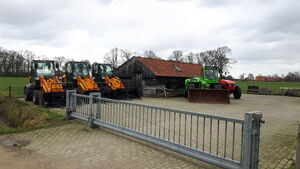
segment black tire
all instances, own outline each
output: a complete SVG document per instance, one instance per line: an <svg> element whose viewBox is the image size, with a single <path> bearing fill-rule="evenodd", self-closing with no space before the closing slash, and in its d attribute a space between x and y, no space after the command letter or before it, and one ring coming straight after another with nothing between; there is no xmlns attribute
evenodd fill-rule
<svg viewBox="0 0 300 169"><path fill-rule="evenodd" d="M25 101L29 101L28 91L27 88L24 88L24 99Z"/></svg>
<svg viewBox="0 0 300 169"><path fill-rule="evenodd" d="M39 90L34 90L33 99L33 103L37 105L39 104Z"/></svg>
<svg viewBox="0 0 300 169"><path fill-rule="evenodd" d="M234 91L233 92L234 98L236 99L240 99L242 94L241 91L240 87L236 86Z"/></svg>
<svg viewBox="0 0 300 169"><path fill-rule="evenodd" d="M40 92L39 90L39 105L43 107L45 107L45 102L44 95L41 90Z"/></svg>

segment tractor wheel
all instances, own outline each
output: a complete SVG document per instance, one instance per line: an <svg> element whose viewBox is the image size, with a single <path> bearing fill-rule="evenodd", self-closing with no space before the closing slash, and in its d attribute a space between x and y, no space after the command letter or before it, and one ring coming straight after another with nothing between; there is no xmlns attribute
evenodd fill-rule
<svg viewBox="0 0 300 169"><path fill-rule="evenodd" d="M33 101L34 104L38 105L39 103L39 90L34 90Z"/></svg>
<svg viewBox="0 0 300 169"><path fill-rule="evenodd" d="M33 99L32 93L29 92L31 92L30 89L31 88L24 88L24 97L25 101L32 101Z"/></svg>
<svg viewBox="0 0 300 169"><path fill-rule="evenodd" d="M39 90L39 95L38 93L39 97L39 104L41 107L45 107L45 102L44 95L41 90L40 92Z"/></svg>
<svg viewBox="0 0 300 169"><path fill-rule="evenodd" d="M234 91L233 92L234 98L236 99L240 99L242 94L241 91L240 87L236 86Z"/></svg>

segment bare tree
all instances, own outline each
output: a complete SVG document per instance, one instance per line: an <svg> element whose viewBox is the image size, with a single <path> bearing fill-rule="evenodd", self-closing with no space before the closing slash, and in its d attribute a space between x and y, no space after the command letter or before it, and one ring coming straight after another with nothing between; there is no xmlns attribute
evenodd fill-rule
<svg viewBox="0 0 300 169"><path fill-rule="evenodd" d="M22 68L25 67L24 63L25 59L20 53L16 53L15 66L15 72L16 74L22 71Z"/></svg>
<svg viewBox="0 0 300 169"><path fill-rule="evenodd" d="M119 63L120 51L118 48L114 48L112 49L107 53L104 55L104 62L112 65L113 68L117 68Z"/></svg>
<svg viewBox="0 0 300 169"><path fill-rule="evenodd" d="M184 58L183 57L183 52L180 50L174 50L170 56L169 55L168 59L171 60L178 62L183 62Z"/></svg>
<svg viewBox="0 0 300 169"><path fill-rule="evenodd" d="M247 76L248 79L250 80L254 80L255 79L253 74L251 73L250 72Z"/></svg>
<svg viewBox="0 0 300 169"><path fill-rule="evenodd" d="M297 81L300 81L300 72L293 72L295 73L289 72L284 78L285 81L295 81L293 82Z"/></svg>
<svg viewBox="0 0 300 169"><path fill-rule="evenodd" d="M231 49L226 46L223 47L220 47L214 50L208 50L204 52L197 53L196 55L197 63L200 64L204 65L202 64L213 66L217 66L223 72L228 72L228 70L227 69L230 64L233 64L237 62L233 59L228 57L229 54L231 54Z"/></svg>
<svg viewBox="0 0 300 169"><path fill-rule="evenodd" d="M155 59L160 58L151 50L145 50L143 53L144 57L149 58L153 58Z"/></svg>
<svg viewBox="0 0 300 169"><path fill-rule="evenodd" d="M130 50L126 49L120 49L120 54L123 61L124 62L125 62L131 58L133 54Z"/></svg>
<svg viewBox="0 0 300 169"><path fill-rule="evenodd" d="M241 79L245 79L245 73L244 73L240 75L239 78Z"/></svg>
<svg viewBox="0 0 300 169"><path fill-rule="evenodd" d="M191 52L185 56L185 61L188 63L194 63L194 53Z"/></svg>

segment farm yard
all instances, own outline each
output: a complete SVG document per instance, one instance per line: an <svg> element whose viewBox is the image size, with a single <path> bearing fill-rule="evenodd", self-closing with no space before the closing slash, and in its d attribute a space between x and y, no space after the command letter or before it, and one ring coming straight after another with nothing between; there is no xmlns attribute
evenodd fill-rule
<svg viewBox="0 0 300 169"><path fill-rule="evenodd" d="M0 154L7 154L0 159L0 165L9 168L76 168L94 168L99 165L105 168L181 168L185 167L190 168L216 168L216 167L184 156L150 144L101 128L97 129L88 129L86 124L73 119L72 121L66 121L61 124L28 131L4 135L0 136L1 143ZM136 99L129 102L153 105L163 107L190 111L239 119L243 119L245 112L260 110L263 114L263 119L267 122L262 125L261 132L260 155L260 168L289 168L293 162L295 155L295 141L297 129L297 125L300 121L299 108L300 110L300 98L296 97L274 96L252 95L244 94L240 100L231 99L231 105L202 104L188 103L185 97L161 98L157 98L145 97L141 99ZM50 110L59 114L65 114L65 110L58 108L51 108ZM7 142L15 142L19 144L18 148L5 146ZM19 79L14 85L21 84L27 82L25 77L23 80ZM5 96L7 87L2 83L1 89ZM18 164L14 162L17 155ZM290 83L284 83L285 87ZM11 84L11 81L5 80Z"/></svg>
<svg viewBox="0 0 300 169"><path fill-rule="evenodd" d="M258 169L300 169L300 64L299 31L300 15L300 1L236 1L187 0L183 1L158 0L144 1L132 0L58 1L15 1L3 0L0 6L1 15L0 24L0 169L120 169L160 168L167 169L195 168Z"/></svg>

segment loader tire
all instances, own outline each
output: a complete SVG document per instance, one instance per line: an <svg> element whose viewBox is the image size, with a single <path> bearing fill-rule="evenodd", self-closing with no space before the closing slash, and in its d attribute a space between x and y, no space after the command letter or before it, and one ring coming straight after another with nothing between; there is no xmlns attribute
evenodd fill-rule
<svg viewBox="0 0 300 169"><path fill-rule="evenodd" d="M39 90L34 90L33 101L34 104L38 105L39 103Z"/></svg>
<svg viewBox="0 0 300 169"><path fill-rule="evenodd" d="M234 98L236 99L240 99L242 94L241 91L240 87L236 86L234 91L233 92Z"/></svg>
<svg viewBox="0 0 300 169"><path fill-rule="evenodd" d="M28 91L25 87L24 92L24 100L26 101L30 101L28 93Z"/></svg>
<svg viewBox="0 0 300 169"><path fill-rule="evenodd" d="M41 90L40 92L39 90L39 104L41 107L45 107L45 100L44 95Z"/></svg>

